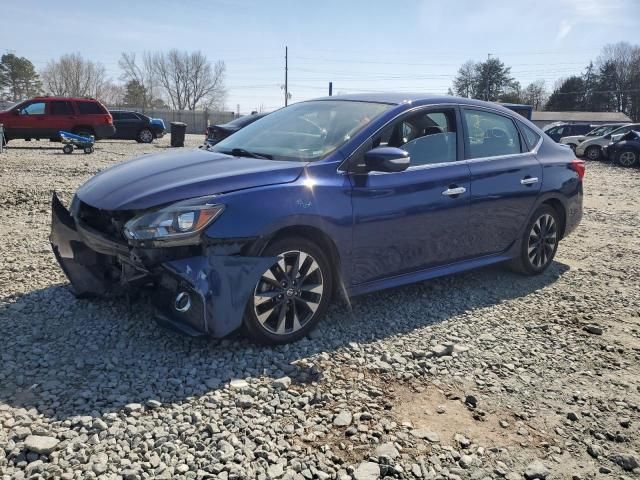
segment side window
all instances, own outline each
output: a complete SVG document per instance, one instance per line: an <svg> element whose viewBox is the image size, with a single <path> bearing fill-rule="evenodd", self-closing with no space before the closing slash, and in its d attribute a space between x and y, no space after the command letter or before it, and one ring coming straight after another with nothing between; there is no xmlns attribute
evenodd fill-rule
<svg viewBox="0 0 640 480"><path fill-rule="evenodd" d="M83 101L77 102L78 109L80 114L103 114L105 113L99 104L95 102Z"/></svg>
<svg viewBox="0 0 640 480"><path fill-rule="evenodd" d="M24 107L19 111L21 115L45 115L45 102L36 102L28 105Z"/></svg>
<svg viewBox="0 0 640 480"><path fill-rule="evenodd" d="M466 146L468 158L481 158L497 156L510 155L521 153L521 148L519 135L514 123L510 118L497 114L492 113L487 111L464 109L463 114L467 130Z"/></svg>
<svg viewBox="0 0 640 480"><path fill-rule="evenodd" d="M68 101L50 101L50 115L73 115L74 113L71 103Z"/></svg>
<svg viewBox="0 0 640 480"><path fill-rule="evenodd" d="M121 118L121 113L119 112L115 112L111 111L110 114L112 115L112 119L115 121L116 120L120 120Z"/></svg>
<svg viewBox="0 0 640 480"><path fill-rule="evenodd" d="M123 120L138 120L138 118L134 113L128 112L122 112L121 115Z"/></svg>
<svg viewBox="0 0 640 480"><path fill-rule="evenodd" d="M401 148L409 153L411 160L411 166L415 166L457 161L457 143L455 113L453 109L441 110L415 114L398 121L386 128L378 138L374 140L374 146L387 146Z"/></svg>
<svg viewBox="0 0 640 480"><path fill-rule="evenodd" d="M519 122L522 132L525 138L525 139L530 151L537 145L539 140L541 137L537 132L526 125L520 122Z"/></svg>

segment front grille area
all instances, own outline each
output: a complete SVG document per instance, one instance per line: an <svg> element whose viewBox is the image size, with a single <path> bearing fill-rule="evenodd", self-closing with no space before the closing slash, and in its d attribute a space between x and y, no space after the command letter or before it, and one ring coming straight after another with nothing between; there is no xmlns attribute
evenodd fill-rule
<svg viewBox="0 0 640 480"><path fill-rule="evenodd" d="M95 208L83 202L80 202L77 217L85 225L103 234L108 239L120 242L126 241L123 232L123 228L127 221L134 217L134 213L130 211L108 211Z"/></svg>

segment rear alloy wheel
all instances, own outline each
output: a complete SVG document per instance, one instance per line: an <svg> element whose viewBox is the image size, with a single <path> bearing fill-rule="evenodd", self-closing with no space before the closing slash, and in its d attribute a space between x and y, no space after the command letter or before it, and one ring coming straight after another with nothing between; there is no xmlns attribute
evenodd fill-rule
<svg viewBox="0 0 640 480"><path fill-rule="evenodd" d="M617 158L617 162L620 166L629 168L638 165L638 153L632 150L624 150L620 152Z"/></svg>
<svg viewBox="0 0 640 480"><path fill-rule="evenodd" d="M540 274L549 267L555 256L558 246L560 231L560 225L558 213L555 209L548 205L543 205L535 211L525 230L521 243L520 257L513 261L512 265L518 272L530 275Z"/></svg>
<svg viewBox="0 0 640 480"><path fill-rule="evenodd" d="M151 130L145 128L141 130L138 134L138 141L141 143L150 143L152 142L154 138L153 134Z"/></svg>
<svg viewBox="0 0 640 480"><path fill-rule="evenodd" d="M599 160L601 155L601 151L600 147L596 146L591 146L586 149L585 154L588 160L594 161Z"/></svg>
<svg viewBox="0 0 640 480"><path fill-rule="evenodd" d="M305 239L287 239L275 242L266 249L263 255L279 257L278 261L263 273L255 286L252 298L250 298L245 317L245 327L252 338L261 343L275 344L292 342L305 336L317 323L328 307L333 286L331 270L324 254L316 245Z"/></svg>

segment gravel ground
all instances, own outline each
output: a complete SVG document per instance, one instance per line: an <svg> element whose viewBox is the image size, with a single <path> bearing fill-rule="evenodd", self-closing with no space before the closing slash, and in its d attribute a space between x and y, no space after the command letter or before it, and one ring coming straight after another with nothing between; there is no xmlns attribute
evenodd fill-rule
<svg viewBox="0 0 640 480"><path fill-rule="evenodd" d="M638 246L640 173L591 162L587 168L585 216L579 231L561 243L555 264L541 277L524 278L495 267L356 298L351 305L334 305L318 330L296 344L274 348L258 347L241 338L218 340L187 338L160 328L151 319L151 309L143 302L75 300L48 244L50 191L58 190L67 201L80 183L112 163L167 147L168 138L151 145L100 141L94 154L62 155L59 144L10 142L11 149L0 157L0 427L0 478L125 479L159 478L336 479L415 478L433 479L640 478L640 259ZM199 145L202 136L188 136L189 145Z"/></svg>

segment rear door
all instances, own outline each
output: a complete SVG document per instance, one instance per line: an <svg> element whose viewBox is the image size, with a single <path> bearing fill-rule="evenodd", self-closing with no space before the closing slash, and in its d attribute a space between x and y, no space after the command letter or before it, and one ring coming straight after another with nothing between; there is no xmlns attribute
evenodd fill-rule
<svg viewBox="0 0 640 480"><path fill-rule="evenodd" d="M351 175L353 212L353 284L360 284L453 262L466 256L468 248L469 168L461 159L460 125L456 107L423 108L391 123L365 147L392 146L406 150L411 156L411 165L406 171L393 173L372 172Z"/></svg>
<svg viewBox="0 0 640 480"><path fill-rule="evenodd" d="M53 100L48 102L49 110L49 116L47 124L49 138L57 138L59 135L59 131L71 131L73 128L77 119L77 116L75 112L71 101L65 100Z"/></svg>
<svg viewBox="0 0 640 480"><path fill-rule="evenodd" d="M469 231L471 252L474 257L497 253L507 250L518 237L520 231L527 220L539 194L542 182L542 168L534 152L521 137L514 121L509 117L492 111L474 107L461 109L465 134L465 157L470 170L471 182Z"/></svg>

